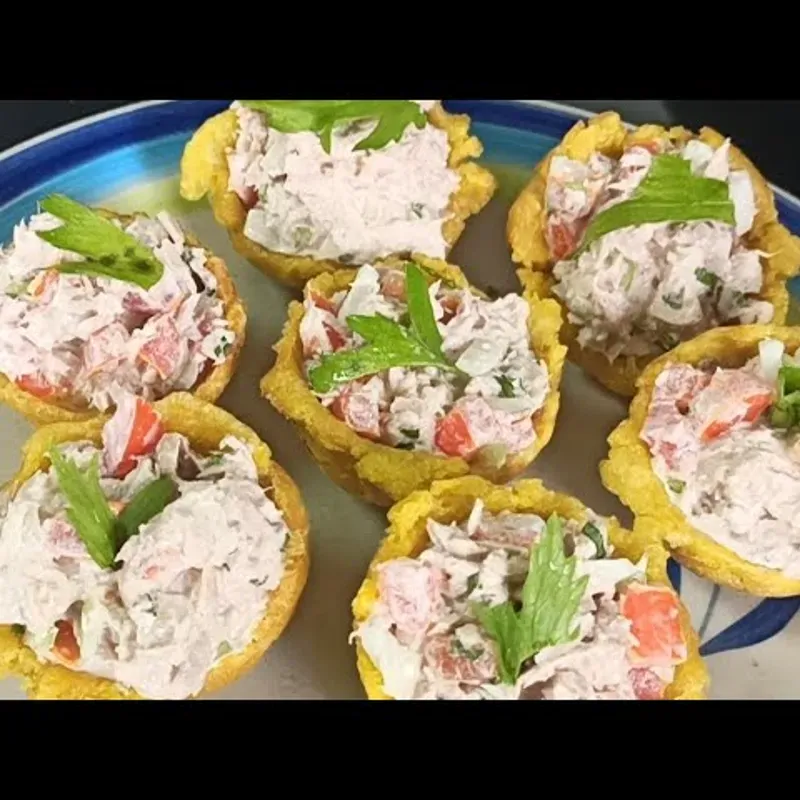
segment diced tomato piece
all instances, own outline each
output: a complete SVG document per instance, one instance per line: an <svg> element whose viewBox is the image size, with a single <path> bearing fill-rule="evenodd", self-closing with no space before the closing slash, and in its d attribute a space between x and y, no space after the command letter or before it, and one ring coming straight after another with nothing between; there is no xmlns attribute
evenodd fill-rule
<svg viewBox="0 0 800 800"><path fill-rule="evenodd" d="M635 695L640 700L656 700L663 699L665 685L658 676L650 669L637 667L630 670L628 674L632 684Z"/></svg>
<svg viewBox="0 0 800 800"><path fill-rule="evenodd" d="M57 632L52 649L53 653L66 662L73 663L80 659L80 649L74 631L72 622L65 620L59 620L56 624Z"/></svg>
<svg viewBox="0 0 800 800"><path fill-rule="evenodd" d="M406 286L405 277L403 273L396 270L386 270L381 276L380 282L382 294L386 297L401 300L406 299Z"/></svg>
<svg viewBox="0 0 800 800"><path fill-rule="evenodd" d="M635 661L654 666L668 666L675 665L685 660L687 652L680 619L678 598L672 590L666 587L650 586L639 583L632 583L626 589L620 600L620 611L632 624L631 631L639 643L632 648L631 656Z"/></svg>
<svg viewBox="0 0 800 800"><path fill-rule="evenodd" d="M144 344L141 348L138 355L140 359L154 368L162 379L167 379L176 372L182 360L183 352L181 337L175 324L170 316L163 315L154 323L155 329L155 336Z"/></svg>
<svg viewBox="0 0 800 800"><path fill-rule="evenodd" d="M477 446L472 437L466 415L461 409L455 408L437 421L434 441L438 449L449 456L467 458L477 450Z"/></svg>
<svg viewBox="0 0 800 800"><path fill-rule="evenodd" d="M547 238L552 257L556 260L560 260L565 258L574 251L578 238L577 226L573 223L569 223L557 217L551 217L548 223L547 230Z"/></svg>
<svg viewBox="0 0 800 800"><path fill-rule="evenodd" d="M314 306L331 313L335 315L337 311L336 306L327 298L316 292L310 292L310 298Z"/></svg>
<svg viewBox="0 0 800 800"><path fill-rule="evenodd" d="M58 393L58 389L46 381L46 379L39 373L22 376L16 380L16 384L25 391L35 396L43 399L50 398Z"/></svg>
<svg viewBox="0 0 800 800"><path fill-rule="evenodd" d="M29 291L33 296L44 299L48 297L48 290L54 287L59 282L60 276L58 271L52 268L37 273L29 285Z"/></svg>
<svg viewBox="0 0 800 800"><path fill-rule="evenodd" d="M344 336L335 328L327 322L323 322L323 326L327 334L331 347L335 352L345 346L346 340Z"/></svg>
<svg viewBox="0 0 800 800"><path fill-rule="evenodd" d="M381 436L379 404L372 394L362 390L358 384L350 384L336 398L330 407L333 414L344 422L358 434L377 440Z"/></svg>
<svg viewBox="0 0 800 800"><path fill-rule="evenodd" d="M136 405L134 417L126 447L119 465L114 472L115 477L122 478L135 467L137 459L153 452L156 446L164 434L164 430L160 416L151 405L140 398L136 398Z"/></svg>
<svg viewBox="0 0 800 800"><path fill-rule="evenodd" d="M454 634L446 634L433 637L425 643L424 656L426 663L430 666L445 680L469 683L482 683L493 679L496 675L496 661L491 643L485 642L482 646L471 649L464 648Z"/></svg>
<svg viewBox="0 0 800 800"><path fill-rule="evenodd" d="M246 209L251 209L257 205L258 201L258 191L253 187L247 186L239 192L239 196Z"/></svg>
<svg viewBox="0 0 800 800"><path fill-rule="evenodd" d="M378 583L381 601L384 603L401 639L423 633L435 620L444 607L443 592L446 586L447 578L441 570L410 559L399 559L385 563L380 569Z"/></svg>
<svg viewBox="0 0 800 800"><path fill-rule="evenodd" d="M657 155L661 153L662 145L659 140L646 141L637 142L631 147L638 147L646 150L652 154Z"/></svg>

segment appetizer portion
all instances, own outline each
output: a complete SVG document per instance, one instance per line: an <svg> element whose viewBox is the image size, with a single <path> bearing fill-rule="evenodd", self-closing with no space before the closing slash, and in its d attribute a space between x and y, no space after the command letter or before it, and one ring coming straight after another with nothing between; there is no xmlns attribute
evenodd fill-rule
<svg viewBox="0 0 800 800"><path fill-rule="evenodd" d="M705 696L707 675L686 613L666 577L666 552L661 546L644 546L612 519L601 518L574 499L548 491L539 481L526 480L509 487L496 487L477 477L435 482L428 491L414 493L391 509L388 533L353 604L359 672L370 699L620 700L700 699Z"/></svg>
<svg viewBox="0 0 800 800"><path fill-rule="evenodd" d="M469 117L449 115L436 101L384 100L247 100L234 102L230 109L206 121L188 143L181 163L181 194L187 200L199 200L208 193L217 220L227 229L237 250L265 273L299 287L313 276L349 265L362 265L384 257L418 252L436 258L445 258L463 230L467 218L481 211L497 189L494 176L471 160L482 155L482 143L469 133Z"/></svg>
<svg viewBox="0 0 800 800"><path fill-rule="evenodd" d="M639 392L631 405L630 416L612 435L609 460L600 467L605 485L635 512L637 529L651 538L660 538L694 571L724 585L758 595L777 596L800 594L800 526L796 521L800 507L800 335L795 329L743 326L734 330L722 329L706 333L653 363L642 376Z"/></svg>
<svg viewBox="0 0 800 800"><path fill-rule="evenodd" d="M41 202L41 211L15 227L12 244L0 252L0 398L37 424L84 419L113 408L120 393L131 393L153 402L175 391L192 391L200 398L214 403L229 382L244 341L246 316L224 263L197 244L165 211L152 219L142 214L125 217L91 209L61 195L51 195Z"/></svg>
<svg viewBox="0 0 800 800"><path fill-rule="evenodd" d="M550 290L566 308L571 357L613 391L632 396L637 375L649 361L703 331L724 325L784 323L789 304L784 281L800 270L800 246L779 222L771 189L752 164L723 136L705 127L698 136L682 128L664 129L650 124L629 132L616 114L610 113L577 124L541 165L509 215L508 234L514 258L524 269L545 270L552 275Z"/></svg>
<svg viewBox="0 0 800 800"><path fill-rule="evenodd" d="M299 426L315 456L336 482L374 502L385 505L429 484L432 479L476 472L502 482L523 471L549 440L554 427L565 348L558 343L560 312L556 302L538 299L533 283L524 297L512 294L492 301L471 289L458 268L417 256L415 262L391 260L316 278L306 286L304 302L291 305L289 322L277 349L278 361L262 383L263 393L281 413Z"/></svg>
<svg viewBox="0 0 800 800"><path fill-rule="evenodd" d="M233 682L254 665L289 621L305 583L308 568L307 517L299 492L254 433L222 410L180 392L154 405L130 394L122 396L113 416L82 423L63 423L41 428L26 445L23 469L7 491L0 517L0 671L20 675L31 697L85 699L186 699Z"/></svg>

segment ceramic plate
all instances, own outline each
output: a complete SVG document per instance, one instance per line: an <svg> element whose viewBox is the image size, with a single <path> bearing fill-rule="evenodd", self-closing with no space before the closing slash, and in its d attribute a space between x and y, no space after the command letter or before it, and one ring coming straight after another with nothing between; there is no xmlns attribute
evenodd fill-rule
<svg viewBox="0 0 800 800"><path fill-rule="evenodd" d="M178 191L179 160L186 141L204 120L226 107L230 101L170 101L139 104L83 120L33 139L0 155L0 241L9 240L16 222L36 211L36 202L49 192L64 192L87 204L98 204L120 211L172 211L209 248L226 260L249 311L247 342L238 371L220 403L258 432L302 488L312 521L312 566L308 584L293 622L252 674L215 697L251 699L296 698L363 699L356 671L354 649L347 643L351 625L350 604L385 528L384 513L351 497L324 477L291 428L258 394L258 381L273 363L272 345L278 339L292 293L265 277L234 252L225 233L214 221L205 201L193 206L181 201ZM671 563L671 578L691 612L711 674L712 698L799 698L800 685L792 652L800 646L799 598L762 601L714 586ZM498 175L501 189L488 207L470 223L451 256L475 285L505 292L518 290L504 235L507 210L533 167L584 112L568 107L537 101L446 101L447 110L469 114L486 149L482 161ZM587 380L569 364L563 380L562 404L555 436L530 472L556 489L575 494L599 513L616 514L624 524L630 524L630 514L601 486L596 465L607 454L606 437L626 413L626 404ZM8 408L0 408L0 483L12 476L19 464L19 448L32 429ZM800 235L800 201L776 188L780 219L795 233ZM24 696L12 680L0 682L0 700Z"/></svg>

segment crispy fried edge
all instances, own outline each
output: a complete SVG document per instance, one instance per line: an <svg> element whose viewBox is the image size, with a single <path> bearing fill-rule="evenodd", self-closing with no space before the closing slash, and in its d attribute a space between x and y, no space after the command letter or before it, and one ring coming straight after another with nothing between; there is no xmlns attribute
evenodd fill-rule
<svg viewBox="0 0 800 800"><path fill-rule="evenodd" d="M800 594L800 580L786 577L780 571L752 564L692 526L677 506L673 505L659 479L652 470L650 452L639 436L646 420L655 383L659 374L671 365L678 363L697 364L705 359L713 359L727 367L739 367L758 354L758 342L767 337L779 339L792 352L800 346L800 328L749 325L714 329L684 343L651 363L638 380L638 390L630 406L628 417L608 437L610 448L608 458L600 463L601 479L606 488L617 496L635 515L634 532L648 540L663 541L674 557L692 571L718 584L762 597L782 597Z"/></svg>
<svg viewBox="0 0 800 800"><path fill-rule="evenodd" d="M335 271L348 266L334 260L320 260L305 256L292 256L268 250L247 238L243 233L247 211L238 196L228 189L229 175L227 151L235 146L238 130L236 111L226 110L206 121L187 144L181 160L181 196L190 201L196 201L208 194L215 218L228 232L234 248L251 263L268 275L296 288L300 288L314 276ZM460 175L460 188L450 197L449 209L452 214L443 224L443 233L449 252L463 232L467 219L481 211L496 192L497 182L493 174L473 161L482 154L483 147L479 139L469 133L470 119L467 115L450 115L438 103L428 114L431 123L447 133L450 149L448 165Z"/></svg>
<svg viewBox="0 0 800 800"><path fill-rule="evenodd" d="M354 626L364 622L369 616L378 597L377 568L382 562L401 557L416 557L430 544L426 526L429 517L443 523L460 522L467 518L476 499L481 498L491 514L502 511L531 512L547 517L553 512L565 518L581 521L587 518L587 508L575 498L548 490L541 481L532 479L519 481L512 486L497 486L475 476L435 482L428 491L415 492L394 506L388 513L389 525L387 533L370 565L368 572L352 604ZM675 678L665 692L668 699L688 700L705 698L709 681L708 671L699 653L699 642L686 608L680 603L681 623L688 649L688 659L676 669ZM637 539L635 534L622 528L613 516L607 519L609 536L617 555L628 558L635 563L644 555L648 556L647 577L649 583L671 587L666 570L668 555L663 546ZM368 697L373 700L392 699L383 692L382 676L361 645L356 639L357 668Z"/></svg>
<svg viewBox="0 0 800 800"><path fill-rule="evenodd" d="M553 156L562 155L585 162L595 151L618 158L624 148L633 142L664 138L680 143L693 138L694 134L684 128L674 127L668 130L658 125L644 125L629 133L616 112L606 112L589 120L577 122L555 149L535 168L532 178L513 204L507 220L507 237L514 261L522 265L517 272L520 279L531 271L545 273L548 277L548 293L554 282L551 275L553 265L544 234L546 223L545 197L547 176ZM773 193L765 179L741 151L731 145L730 158L735 168L748 170L753 185L757 211L753 227L745 239L749 247L774 255L762 260L764 283L759 297L772 303L776 309L773 324L784 325L789 311L789 294L784 282L800 272L800 239L794 236L779 222ZM569 346L569 358L610 391L626 397L634 396L637 377L655 356L623 357L611 364L603 353L580 347L576 340L580 328L567 321L565 309L564 342ZM703 127L698 138L714 147L720 147L725 138L712 128Z"/></svg>
<svg viewBox="0 0 800 800"><path fill-rule="evenodd" d="M261 392L279 412L295 424L317 462L332 480L347 490L377 505L386 506L415 490L427 487L434 480L476 473L503 483L522 473L550 440L554 430L560 402L560 383L567 349L557 340L561 323L561 311L556 301L538 298L539 276L530 276L524 295L530 307L529 328L532 349L546 362L550 381L550 392L543 407L533 418L537 439L530 447L510 458L502 468L473 462L471 467L464 459L400 450L361 437L320 404L309 388L303 372L302 344L299 330L304 311L302 303L294 301L289 305L288 318L281 338L275 346L277 357L275 364L261 382ZM307 284L306 290L328 297L351 285L357 270L341 270L336 273L317 276ZM462 288L470 287L460 269L445 262L416 255L413 259L430 272ZM406 262L392 257L377 263L398 266Z"/></svg>
<svg viewBox="0 0 800 800"><path fill-rule="evenodd" d="M261 485L271 492L291 531L286 552L285 573L278 588L270 596L267 612L256 628L252 642L243 650L226 657L209 674L201 695L214 692L236 681L257 664L268 648L281 634L291 620L306 583L309 566L309 523L304 503L298 488L290 477L272 458L270 449L253 431L224 410L184 393L176 393L155 404L167 430L184 434L199 451L207 451L216 447L225 435L235 436L251 446ZM141 699L137 693L109 680L74 671L59 665L41 663L10 626L0 626L0 676L15 675L21 678L29 696L34 699ZM23 447L21 470L7 488L12 496L27 479L47 464L46 452L53 443L87 440L100 444L102 428L108 417L96 417L88 421L56 424L38 429Z"/></svg>
<svg viewBox="0 0 800 800"><path fill-rule="evenodd" d="M224 261L203 248L207 256L206 266L214 275L218 284L218 295L223 304L224 316L235 335L235 340L228 356L222 364L213 367L205 378L190 392L200 399L213 403L221 396L234 374L245 341L247 318L244 304L237 291ZM100 411L62 401L58 402L39 398L23 389L5 375L0 372L0 401L22 414L35 427L54 423L86 421L100 415ZM122 215L103 209L96 209L106 217L119 219L126 225L136 217L149 215L142 213ZM187 243L193 247L203 247L189 232L184 231Z"/></svg>

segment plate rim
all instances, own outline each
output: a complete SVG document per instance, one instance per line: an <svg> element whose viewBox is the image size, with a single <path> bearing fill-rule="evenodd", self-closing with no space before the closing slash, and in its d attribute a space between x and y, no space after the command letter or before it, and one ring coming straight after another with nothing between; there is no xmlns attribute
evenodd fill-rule
<svg viewBox="0 0 800 800"><path fill-rule="evenodd" d="M42 133L24 140L0 152L0 171L5 161L41 144L88 126L147 108L174 103L183 101L176 99L164 99L141 101L130 103L111 109L86 116L47 130ZM483 101L509 105L520 105L548 110L576 120L589 119L598 113L572 105L555 101L532 99L491 99ZM800 198L770 181L766 181L771 189L789 204L795 206L795 210L800 214ZM634 127L631 123L623 122L628 128Z"/></svg>

